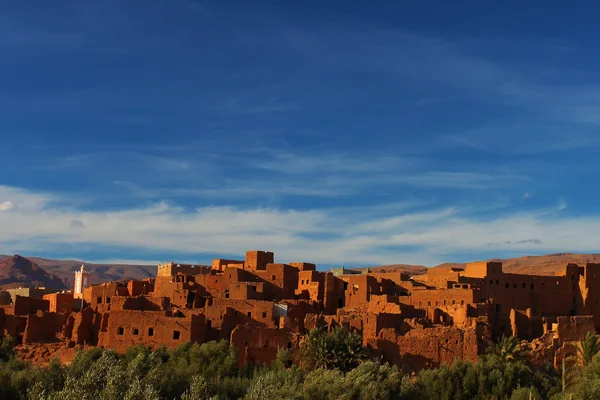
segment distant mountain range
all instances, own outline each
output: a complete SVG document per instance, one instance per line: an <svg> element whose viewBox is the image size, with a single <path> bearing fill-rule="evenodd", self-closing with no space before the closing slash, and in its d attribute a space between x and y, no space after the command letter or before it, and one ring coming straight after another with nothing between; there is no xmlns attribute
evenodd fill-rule
<svg viewBox="0 0 600 400"><path fill-rule="evenodd" d="M59 288L69 287L73 285L74 274L83 263L75 260L56 260L34 257L28 257L0 255L0 287L15 286L28 286L34 281L43 283L37 285L55 288L56 284L53 275L60 283ZM92 274L92 284L98 284L121 280L139 280L154 277L157 270L157 265L125 265L91 264L85 263L85 268ZM37 271L34 275L28 275L29 268L25 266L22 260L27 260L32 264L31 269ZM43 276L39 273L38 269L44 272L48 276ZM36 279L31 280L29 276Z"/></svg>
<svg viewBox="0 0 600 400"><path fill-rule="evenodd" d="M34 257L8 256L0 255L0 288L6 288L24 286L43 286L55 289L70 288L73 284L74 272L80 269L82 262L74 260L56 260ZM502 261L504 272L511 273L545 275L555 275L561 272L568 263L576 263L582 266L588 263L600 263L600 254L587 254L560 253L540 256L527 256L510 259L493 259L489 261ZM86 263L85 268L92 274L92 284L98 284L114 281L135 279L139 280L154 277L158 267L154 265L124 265L90 264ZM424 274L428 268L420 265L394 264L390 265L367 267L374 272L390 272L399 271L414 275ZM464 267L466 263L444 263L433 268L450 267Z"/></svg>

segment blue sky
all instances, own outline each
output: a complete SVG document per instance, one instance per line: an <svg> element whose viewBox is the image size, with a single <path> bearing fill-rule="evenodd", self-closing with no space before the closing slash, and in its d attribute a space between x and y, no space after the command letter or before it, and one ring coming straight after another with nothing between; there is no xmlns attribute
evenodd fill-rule
<svg viewBox="0 0 600 400"><path fill-rule="evenodd" d="M198 1L180 0L156 2L122 0L97 2L12 1L0 6L0 86L0 252L86 260L179 261L207 262L215 256L239 257L247 249L272 250L278 261L314 261L325 267L332 265L358 266L393 263L426 264L559 252L600 252L600 216L597 208L600 138L600 53L598 49L597 5L581 6L509 1L494 6L480 2L362 2Z"/></svg>

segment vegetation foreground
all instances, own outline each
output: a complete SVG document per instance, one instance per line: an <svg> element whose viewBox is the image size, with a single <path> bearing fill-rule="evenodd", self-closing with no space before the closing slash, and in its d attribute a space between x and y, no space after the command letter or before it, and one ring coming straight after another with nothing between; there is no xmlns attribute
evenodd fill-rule
<svg viewBox="0 0 600 400"><path fill-rule="evenodd" d="M311 331L293 361L286 350L281 350L275 362L269 367L247 366L238 369L236 350L225 341L183 345L175 349L152 349L142 346L129 349L125 354L96 348L78 353L70 365L64 366L55 360L42 369L15 358L10 338L5 338L0 347L0 399L69 400L124 399L128 400L181 399L338 399L342 400L361 399L525 399L600 399L600 342L594 333L587 336L580 342L578 359L570 359L559 372L550 366L534 369L516 338L502 338L476 363L458 361L451 365L423 371L410 377L396 367L369 360L358 335L339 328L330 333L320 330Z"/></svg>

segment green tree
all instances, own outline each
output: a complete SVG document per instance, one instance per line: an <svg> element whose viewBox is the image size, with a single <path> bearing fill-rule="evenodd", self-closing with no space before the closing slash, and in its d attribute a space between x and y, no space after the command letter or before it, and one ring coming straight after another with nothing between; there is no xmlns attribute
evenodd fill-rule
<svg viewBox="0 0 600 400"><path fill-rule="evenodd" d="M297 354L297 360L300 366L307 369L325 368L326 369L339 369L342 371L347 371L359 365L361 361L366 359L367 355L367 350L362 344L362 340L361 336L346 329L341 327L335 327L332 332L328 332L323 328L318 328L314 329L307 334Z"/></svg>
<svg viewBox="0 0 600 400"><path fill-rule="evenodd" d="M593 332L587 332L583 337L578 345L577 350L579 358L584 366L586 366L590 364L596 355L600 354L600 341L598 336Z"/></svg>
<svg viewBox="0 0 600 400"><path fill-rule="evenodd" d="M13 358L15 354L14 351L14 342L11 336L6 336L2 338L0 345L0 361L8 361L12 358Z"/></svg>

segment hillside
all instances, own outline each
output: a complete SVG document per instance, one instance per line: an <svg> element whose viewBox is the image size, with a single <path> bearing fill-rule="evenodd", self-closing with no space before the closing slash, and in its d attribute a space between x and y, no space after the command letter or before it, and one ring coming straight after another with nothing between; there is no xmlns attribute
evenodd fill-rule
<svg viewBox="0 0 600 400"><path fill-rule="evenodd" d="M525 256L517 258L507 259L491 259L486 261L498 261L503 263L503 270L507 273L539 275L555 275L562 272L566 265L570 263L575 263L582 266L588 263L600 263L600 254L585 254L563 253L552 254L539 256ZM408 273L412 275L419 275L425 273L427 268L423 266L408 265L402 264L369 267L370 271L389 272L399 271ZM443 263L432 268L444 268L455 267L464 268L467 263Z"/></svg>
<svg viewBox="0 0 600 400"><path fill-rule="evenodd" d="M407 273L410 275L420 275L426 273L427 267L421 265L399 264L390 264L392 265L387 265L368 267L371 272L385 273L386 272L400 272ZM365 268L360 268L358 269L362 270Z"/></svg>
<svg viewBox="0 0 600 400"><path fill-rule="evenodd" d="M526 256L518 258L506 259L492 259L488 261L499 261L503 263L503 270L507 273L539 275L555 275L562 272L566 265L570 263L575 263L582 266L588 263L600 263L600 254L585 254L563 253L552 254L539 256ZM467 264L461 263L443 263L434 268L445 267L463 267Z"/></svg>
<svg viewBox="0 0 600 400"><path fill-rule="evenodd" d="M120 265L98 264L91 264L85 263L85 269L91 272L93 284L98 284L125 279L126 280L130 279L139 280L154 277L158 266L152 265ZM56 260L34 257L27 257L32 261L48 273L53 274L60 278L63 282L67 278L69 286L73 283L74 276L74 272L78 270L82 264L82 261L70 260ZM0 255L0 262L10 257Z"/></svg>
<svg viewBox="0 0 600 400"><path fill-rule="evenodd" d="M63 289L65 286L64 281L59 277L53 274L50 274L33 261L17 255L0 260L0 288L35 286L45 287L53 289Z"/></svg>

